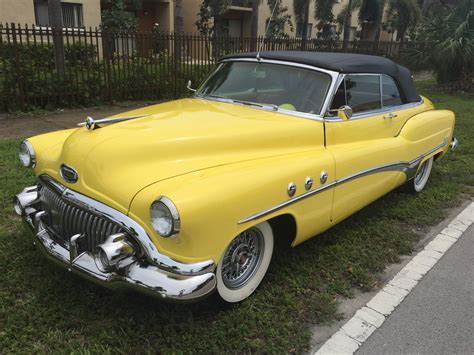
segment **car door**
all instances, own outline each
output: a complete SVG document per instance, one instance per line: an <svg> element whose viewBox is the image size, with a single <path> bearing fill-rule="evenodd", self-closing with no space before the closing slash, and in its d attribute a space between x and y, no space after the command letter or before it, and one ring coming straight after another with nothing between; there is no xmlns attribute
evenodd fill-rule
<svg viewBox="0 0 474 355"><path fill-rule="evenodd" d="M326 137L326 146L333 154L336 167L336 183L331 221L336 223L360 209L392 189L400 172L389 167L390 164L399 160L400 143L396 138L401 128L409 117L410 110L398 109L404 105L395 81L387 75L373 74L348 74L341 77L339 85L331 105L331 109L337 109L346 104L353 109L354 115L348 120L343 120L336 117L327 117L325 121Z"/></svg>

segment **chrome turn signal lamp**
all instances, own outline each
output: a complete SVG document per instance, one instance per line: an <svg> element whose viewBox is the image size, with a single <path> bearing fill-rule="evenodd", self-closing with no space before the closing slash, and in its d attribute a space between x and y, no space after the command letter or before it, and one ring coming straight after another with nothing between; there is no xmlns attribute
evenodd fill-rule
<svg viewBox="0 0 474 355"><path fill-rule="evenodd" d="M135 254L135 250L134 246L130 242L126 240L126 235L123 233L117 233L119 234L110 235L106 240L106 241L98 246L99 250L98 254L96 254L95 259L96 266L103 272L109 272L117 269L119 262L124 259L132 256Z"/></svg>
<svg viewBox="0 0 474 355"><path fill-rule="evenodd" d="M25 140L21 142L19 149L19 157L21 164L25 167L29 167L34 168L36 164L36 158L34 149L30 142L27 140Z"/></svg>
<svg viewBox="0 0 474 355"><path fill-rule="evenodd" d="M169 198L162 196L152 203L150 209L150 213L151 223L156 232L162 237L167 238L175 236L179 233L180 229L180 217L177 209L173 202Z"/></svg>

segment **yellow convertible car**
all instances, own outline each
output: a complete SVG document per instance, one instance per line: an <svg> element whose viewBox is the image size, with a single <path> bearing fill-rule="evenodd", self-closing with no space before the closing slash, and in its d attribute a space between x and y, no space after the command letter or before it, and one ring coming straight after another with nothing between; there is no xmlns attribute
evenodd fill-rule
<svg viewBox="0 0 474 355"><path fill-rule="evenodd" d="M284 230L295 246L329 228L401 184L416 193L424 189L435 160L458 145L453 133L455 120L453 112L436 109L428 99L418 95L408 70L386 58L354 54L295 52L263 52L232 55L222 58L215 69L194 93L193 97L165 103L102 119L88 118L76 128L36 136L21 142L19 157L25 167L33 168L38 178L36 185L24 189L14 200L14 208L35 234L36 243L52 258L72 271L106 286L133 288L170 300L183 301L199 300L215 291L226 302L238 302L252 294L261 282L270 264L277 231Z"/></svg>

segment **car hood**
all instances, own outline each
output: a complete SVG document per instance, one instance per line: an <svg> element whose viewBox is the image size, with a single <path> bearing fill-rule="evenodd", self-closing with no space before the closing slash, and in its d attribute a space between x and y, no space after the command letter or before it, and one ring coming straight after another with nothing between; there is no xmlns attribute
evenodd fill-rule
<svg viewBox="0 0 474 355"><path fill-rule="evenodd" d="M77 191L96 196L100 200L128 212L129 205L135 194L148 185L180 175L221 165L312 149L322 143L315 140L317 130L322 130L322 125L318 122L254 108L202 99L183 99L128 112L115 116L148 115L144 117L103 126L94 130L88 130L84 127L76 130L65 141L55 167L66 164L72 167L78 172L79 178L78 183L66 185Z"/></svg>

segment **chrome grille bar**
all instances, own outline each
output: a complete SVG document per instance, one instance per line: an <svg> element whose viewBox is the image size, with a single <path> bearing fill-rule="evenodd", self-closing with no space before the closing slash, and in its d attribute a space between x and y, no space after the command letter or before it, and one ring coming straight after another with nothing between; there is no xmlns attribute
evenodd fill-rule
<svg viewBox="0 0 474 355"><path fill-rule="evenodd" d="M76 234L84 234L84 237L79 246L81 251L97 252L97 245L103 243L108 236L115 233L123 232L122 228L108 220L83 209L69 204L62 199L60 195L46 184L41 184L38 191L42 207L48 213L48 226L56 237L59 243L69 248L69 241L72 236Z"/></svg>

